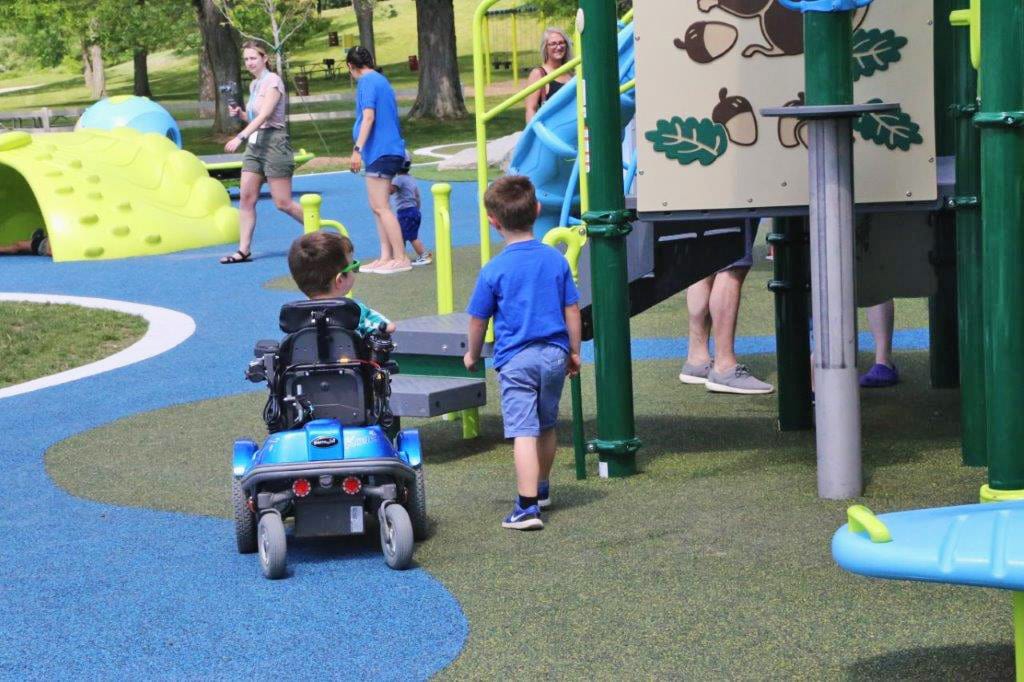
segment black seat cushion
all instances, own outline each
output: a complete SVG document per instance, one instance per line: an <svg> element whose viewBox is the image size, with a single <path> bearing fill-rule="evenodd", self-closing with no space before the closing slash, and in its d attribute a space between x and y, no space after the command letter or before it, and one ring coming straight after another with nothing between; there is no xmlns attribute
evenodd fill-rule
<svg viewBox="0 0 1024 682"><path fill-rule="evenodd" d="M287 334L293 333L302 329L315 326L314 314L319 313L326 314L328 326L341 328L353 331L357 329L361 313L359 305L349 299L316 299L296 301L283 305L280 311L279 324L281 331Z"/></svg>

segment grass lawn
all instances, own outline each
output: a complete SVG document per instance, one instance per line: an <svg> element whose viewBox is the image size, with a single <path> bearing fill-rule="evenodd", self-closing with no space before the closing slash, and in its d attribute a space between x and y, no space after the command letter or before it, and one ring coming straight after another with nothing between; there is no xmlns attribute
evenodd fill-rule
<svg viewBox="0 0 1024 682"><path fill-rule="evenodd" d="M637 435L643 439L639 476L617 480L590 479L576 482L572 471L567 394L559 430L560 453L553 477L553 508L542 533L524 534L503 531L498 525L514 493L510 446L502 438L493 373L489 382L490 404L482 410L482 438L462 442L458 425L438 420L406 420L423 433L432 537L417 547L415 559L458 598L471 626L464 653L441 676L459 679L491 679L519 674L525 664L538 676L598 679L1004 679L1013 674L1009 596L994 591L863 579L838 570L828 553L831 534L844 522L846 502L821 501L815 494L814 434L777 432L775 396L718 396L676 382L679 360L634 362ZM263 438L261 391L132 416L59 443L46 454L47 470L56 482L78 495L114 503L230 518L229 464L232 439L241 436ZM973 502L986 474L959 465L959 393L929 389L927 353L907 352L896 355L905 381L894 389L862 394L866 488L862 500L876 511ZM398 278L361 276L357 297L397 318L427 312L433 304L432 268ZM760 259L746 286L740 335L768 333L772 325L767 266ZM633 320L633 338L685 334L683 301L676 298ZM583 384L587 434L596 435L593 368L586 366ZM923 300L900 306L898 326L921 326ZM745 357L756 374L775 381L773 356ZM474 250L461 248L456 255L456 271L473 270ZM457 283L456 300L464 301L472 282L465 276ZM347 543L339 540L336 560L345 561ZM255 559L247 579L260 580Z"/></svg>
<svg viewBox="0 0 1024 682"><path fill-rule="evenodd" d="M0 355L4 360L0 365L0 387L20 383L97 361L124 349L142 337L148 328L147 322L140 317L114 311L91 309L70 305L0 302Z"/></svg>

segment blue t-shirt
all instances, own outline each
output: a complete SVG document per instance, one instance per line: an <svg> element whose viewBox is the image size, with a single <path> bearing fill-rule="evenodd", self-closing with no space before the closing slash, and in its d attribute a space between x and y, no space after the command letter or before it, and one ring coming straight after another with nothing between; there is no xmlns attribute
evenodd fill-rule
<svg viewBox="0 0 1024 682"><path fill-rule="evenodd" d="M375 113L374 122L369 135L361 151L364 167L371 164L382 156L391 155L405 157L405 145L401 133L397 104L394 92L386 78L376 71L371 71L360 77L357 82L356 105L356 119L353 129L353 142L357 141L363 118L363 109L373 109Z"/></svg>
<svg viewBox="0 0 1024 682"><path fill-rule="evenodd" d="M391 197L396 211L404 209L415 208L420 209L420 194L415 180L410 175L399 173L392 180L393 193Z"/></svg>
<svg viewBox="0 0 1024 682"><path fill-rule="evenodd" d="M494 367L499 368L529 344L540 342L554 344L569 352L569 339L564 317L564 308L578 302L579 297L568 263L559 251L534 239L510 244L480 271L467 311L471 316L482 319L494 317Z"/></svg>

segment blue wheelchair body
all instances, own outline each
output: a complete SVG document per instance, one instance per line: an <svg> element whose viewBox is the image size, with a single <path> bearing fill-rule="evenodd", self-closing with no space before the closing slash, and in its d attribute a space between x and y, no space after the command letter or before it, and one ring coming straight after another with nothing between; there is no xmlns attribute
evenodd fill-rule
<svg viewBox="0 0 1024 682"><path fill-rule="evenodd" d="M355 333L360 311L352 301L331 299L294 302L281 307L280 328L286 335L282 341L259 341L245 376L251 381L268 383L269 394L263 417L270 433L261 446L251 440L236 440L232 459L232 490L237 548L240 553L258 552L264 575L272 580L285 575L287 546L285 522L293 519L293 537L311 537L357 535L367 531L367 516L376 517L385 560L390 567L401 570L411 565L414 542L425 537L427 530L425 483L418 430L401 430L389 407L390 377L398 368L389 358L393 345L383 328L365 341Z"/></svg>

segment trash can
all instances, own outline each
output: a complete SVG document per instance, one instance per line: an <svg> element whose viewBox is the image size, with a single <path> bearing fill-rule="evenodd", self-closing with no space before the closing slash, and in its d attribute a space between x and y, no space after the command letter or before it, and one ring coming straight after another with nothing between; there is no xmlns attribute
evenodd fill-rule
<svg viewBox="0 0 1024 682"><path fill-rule="evenodd" d="M337 31L330 31L328 34L328 47L335 47L339 45L339 39Z"/></svg>
<svg viewBox="0 0 1024 682"><path fill-rule="evenodd" d="M294 81L297 94L301 96L309 96L309 80L307 75L301 74L294 77Z"/></svg>
<svg viewBox="0 0 1024 682"><path fill-rule="evenodd" d="M417 55L408 55L408 66L410 71L414 72L418 71L418 59Z"/></svg>

